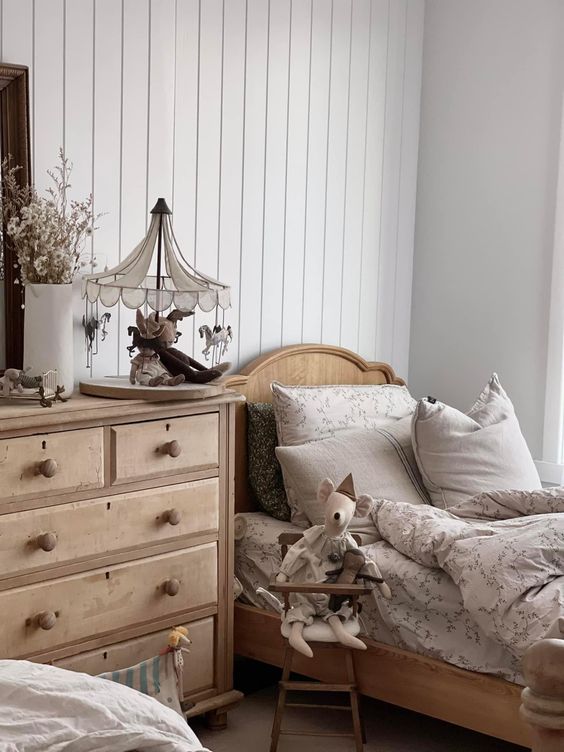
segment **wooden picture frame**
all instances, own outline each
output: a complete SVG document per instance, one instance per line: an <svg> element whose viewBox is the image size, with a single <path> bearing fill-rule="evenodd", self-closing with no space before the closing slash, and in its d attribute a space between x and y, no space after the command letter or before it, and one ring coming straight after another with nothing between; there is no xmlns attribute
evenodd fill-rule
<svg viewBox="0 0 564 752"><path fill-rule="evenodd" d="M31 184L31 156L29 114L29 71L27 66L12 64L0 63L0 154L2 159L11 156L14 164L21 168L16 175L18 180L22 186ZM21 284L14 284L20 273L15 265L17 261L13 247L3 233L5 304L4 312L6 332L6 345L5 360L7 367L21 368L23 364L24 300L24 292Z"/></svg>

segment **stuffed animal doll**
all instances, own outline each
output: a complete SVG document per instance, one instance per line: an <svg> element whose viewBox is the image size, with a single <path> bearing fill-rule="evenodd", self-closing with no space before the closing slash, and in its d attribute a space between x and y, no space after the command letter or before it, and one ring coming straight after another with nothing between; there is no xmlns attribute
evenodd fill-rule
<svg viewBox="0 0 564 752"><path fill-rule="evenodd" d="M142 385L154 387L163 385L168 386L175 386L186 381L182 374L174 376L169 372L161 362L158 354L155 349L155 340L160 330L159 325L144 319L142 312L138 309L136 315L137 327L129 327L128 331L133 337L132 349L138 349L139 353L131 360L130 379L131 384L138 383Z"/></svg>
<svg viewBox="0 0 564 752"><path fill-rule="evenodd" d="M364 517L369 514L374 500L368 495L356 496L352 477L350 473L336 490L331 480L325 478L318 487L318 499L325 506L325 523L307 529L302 538L288 550L276 578L277 582L313 583L326 581L327 574L344 574L347 579L355 572L351 565L350 552L358 549L358 545L347 529L353 516ZM352 617L352 610L347 603L331 602L328 594L290 593L290 607L284 621L291 626L289 642L294 649L310 658L313 654L303 635L304 628L312 624L314 617L320 617L328 623L339 642L348 647L365 650L366 646L362 641L345 630L343 623ZM361 577L372 578L385 598L390 598L390 591L375 562L363 558L360 569L364 571ZM360 563L360 559L355 559L355 564Z"/></svg>
<svg viewBox="0 0 564 752"><path fill-rule="evenodd" d="M222 363L209 369L173 346L180 336L177 330L177 323L185 317L193 315L193 311L188 314L176 309L169 313L167 317L156 322L156 314L149 314L148 325L154 327L158 334L155 348L159 354L162 363L173 376L182 374L187 382L194 383L207 383L219 377L230 367L230 363Z"/></svg>

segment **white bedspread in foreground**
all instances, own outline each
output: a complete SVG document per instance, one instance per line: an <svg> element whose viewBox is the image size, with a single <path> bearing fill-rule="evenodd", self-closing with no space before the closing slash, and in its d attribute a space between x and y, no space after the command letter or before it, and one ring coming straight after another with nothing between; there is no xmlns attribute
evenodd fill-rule
<svg viewBox="0 0 564 752"><path fill-rule="evenodd" d="M1 660L0 665L0 752L144 752L206 752L184 719L155 700L127 687L94 677L53 667L22 661Z"/></svg>
<svg viewBox="0 0 564 752"><path fill-rule="evenodd" d="M427 506L385 501L376 502L372 515L380 535L399 552L431 570L441 569L451 577L459 588L465 608L487 636L500 644L519 660L529 644L546 637L563 637L564 630L564 487L533 492L515 491L499 491L483 493L446 511Z"/></svg>

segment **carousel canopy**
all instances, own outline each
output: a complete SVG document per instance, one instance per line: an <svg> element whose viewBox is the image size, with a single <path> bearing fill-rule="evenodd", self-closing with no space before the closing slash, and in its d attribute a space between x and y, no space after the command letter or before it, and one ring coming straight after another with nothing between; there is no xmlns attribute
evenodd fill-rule
<svg viewBox="0 0 564 752"><path fill-rule="evenodd" d="M184 257L174 235L171 220L171 212L163 198L159 198L151 213L151 221L147 234L126 259L112 269L83 276L83 295L93 304L97 299L106 307L112 307L121 299L128 308L134 309L142 307L146 303L153 311L161 312L173 307L189 313L198 306L203 312L210 312L218 306L226 310L230 305L230 287L194 269Z"/></svg>

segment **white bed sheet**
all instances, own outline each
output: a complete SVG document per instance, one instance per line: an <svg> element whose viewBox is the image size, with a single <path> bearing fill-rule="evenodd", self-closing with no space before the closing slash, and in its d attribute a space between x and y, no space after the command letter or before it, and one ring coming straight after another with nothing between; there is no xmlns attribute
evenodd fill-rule
<svg viewBox="0 0 564 752"><path fill-rule="evenodd" d="M210 752L203 747L184 719L173 710L164 706L156 700L128 687L100 678L51 666L32 663L26 661L0 660L0 752L133 752Z"/></svg>
<svg viewBox="0 0 564 752"><path fill-rule="evenodd" d="M392 592L391 601L372 597L365 599L361 616L363 632L374 640L444 661L465 669L496 675L514 682L523 683L518 662L504 647L487 637L464 608L459 589L445 571L423 567L397 551L386 542L381 540L362 547L366 554L377 562ZM248 524L245 537L236 543L235 556L235 571L244 589L240 601L268 610L267 604L255 593L258 587L267 587L273 573L277 572L281 559L278 537L283 532L303 532L302 528L275 519L262 512L243 513Z"/></svg>

